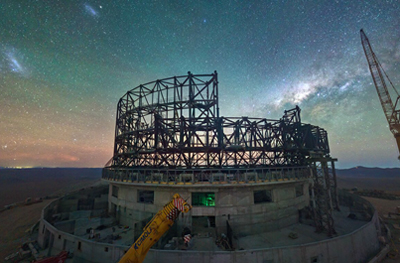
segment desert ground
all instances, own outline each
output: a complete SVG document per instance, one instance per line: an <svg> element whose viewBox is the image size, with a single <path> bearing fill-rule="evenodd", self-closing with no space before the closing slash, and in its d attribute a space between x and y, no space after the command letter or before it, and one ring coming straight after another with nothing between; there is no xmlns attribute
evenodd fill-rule
<svg viewBox="0 0 400 263"><path fill-rule="evenodd" d="M95 181L99 181L101 177L101 168L35 168L33 169L0 169L0 209L6 205L16 202L20 202L30 198L33 200L39 197L47 197L60 195L83 187Z"/></svg>
<svg viewBox="0 0 400 263"><path fill-rule="evenodd" d="M33 225L38 222L41 214L41 210L48 204L53 200L44 200L43 202L34 204L27 206L23 206L17 207L13 209L7 210L0 213L0 232L3 233L2 237L0 240L0 261L2 261L5 257L14 252L18 251L18 250L22 243L29 241L30 237L28 232Z"/></svg>
<svg viewBox="0 0 400 263"><path fill-rule="evenodd" d="M52 168L50 169L0 169L0 234L0 263L7 256L17 251L22 243L30 239L29 229L39 221L42 209L55 198L64 194L99 183L101 179L101 169L66 169ZM43 198L42 202L25 205L27 199L34 200L38 198ZM4 210L3 207L11 204L17 204L17 206L10 209Z"/></svg>

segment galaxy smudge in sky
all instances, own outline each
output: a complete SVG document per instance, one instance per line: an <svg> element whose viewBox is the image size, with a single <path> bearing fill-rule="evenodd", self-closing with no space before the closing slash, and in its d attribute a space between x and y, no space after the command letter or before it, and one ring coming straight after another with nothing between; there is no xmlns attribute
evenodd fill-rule
<svg viewBox="0 0 400 263"><path fill-rule="evenodd" d="M400 87L400 5L395 1L215 1L61 1L17 1L7 0L0 3L0 91L0 167L31 166L68 167L102 167L112 157L116 106L119 99L126 91L146 82L177 75L186 75L189 70L194 74L219 72L220 116L246 116L279 119L285 110L298 105L302 108L302 122L320 126L328 131L332 156L339 159L336 167L343 168L358 166L399 167L397 149L382 110L361 45L359 31L363 27L379 59L396 87Z"/></svg>

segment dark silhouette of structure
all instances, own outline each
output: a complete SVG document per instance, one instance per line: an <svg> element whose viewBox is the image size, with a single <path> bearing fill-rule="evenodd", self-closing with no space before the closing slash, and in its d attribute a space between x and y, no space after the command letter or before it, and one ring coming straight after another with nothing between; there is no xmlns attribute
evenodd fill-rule
<svg viewBox="0 0 400 263"><path fill-rule="evenodd" d="M277 179L304 178L312 177L314 181L312 192L312 204L317 231L326 231L330 236L335 234L331 213L334 208L338 209L336 190L336 178L333 159L329 156L329 148L327 132L319 127L301 122L299 106L286 111L280 120L272 120L261 118L237 117L221 117L219 114L218 73L195 75L189 72L186 76L171 77L143 84L127 92L118 102L116 121L114 155L103 170L103 178L107 180L174 183L190 182L194 183L205 182L244 182L264 180L273 177Z"/></svg>

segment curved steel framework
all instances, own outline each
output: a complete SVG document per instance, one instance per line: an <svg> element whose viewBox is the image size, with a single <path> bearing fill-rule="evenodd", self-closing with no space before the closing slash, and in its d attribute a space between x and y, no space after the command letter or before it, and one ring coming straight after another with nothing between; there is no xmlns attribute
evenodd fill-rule
<svg viewBox="0 0 400 263"><path fill-rule="evenodd" d="M280 120L271 120L263 118L233 117L220 117L218 102L218 73L197 75L188 72L188 75L168 78L140 85L129 91L119 100L117 109L114 154L103 170L103 179L131 183L191 184L196 183L252 183L313 178L313 207L315 220L318 231L326 230L330 236L334 234L333 222L331 214L336 198L336 177L334 171L333 160L329 156L329 145L326 131L316 126L301 123L299 106L286 111ZM333 172L328 169L329 163L332 162Z"/></svg>
<svg viewBox="0 0 400 263"><path fill-rule="evenodd" d="M237 117L229 118L219 116L218 99L218 88L217 71L212 74L194 75L189 72L188 75L163 79L141 85L127 92L118 102L116 122L114 156L105 167L112 169L156 169L160 171L188 169L194 170L201 169L242 168L296 166L305 165L310 152L316 152L325 155L329 153L329 147L326 131L316 126L301 123L299 107L288 110L280 120L271 120L259 118Z"/></svg>

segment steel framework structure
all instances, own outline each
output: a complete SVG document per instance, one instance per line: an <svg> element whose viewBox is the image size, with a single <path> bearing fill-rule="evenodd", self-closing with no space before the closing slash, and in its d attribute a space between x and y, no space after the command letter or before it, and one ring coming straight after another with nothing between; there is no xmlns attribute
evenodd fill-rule
<svg viewBox="0 0 400 263"><path fill-rule="evenodd" d="M252 183L312 178L314 182L312 190L313 210L317 231L326 231L331 236L335 234L332 216L332 209L339 209L336 194L336 178L334 166L335 159L330 158L327 132L317 126L301 123L299 106L284 112L283 118L277 120L243 117L219 117L218 73L194 75L188 71L188 75L162 79L140 85L126 93L118 102L116 121L114 154L103 170L103 180L137 183L158 183L187 184L208 182L215 183Z"/></svg>
<svg viewBox="0 0 400 263"><path fill-rule="evenodd" d="M207 169L291 166L298 166L305 165L310 152L316 152L324 155L329 154L329 148L327 134L325 130L313 125L301 123L299 107L286 111L283 117L279 120L271 120L260 118L237 117L229 118L219 116L218 97L218 86L217 71L212 74L194 75L189 72L188 75L163 79L141 85L127 92L118 102L116 122L114 156L105 167L111 169L154 169L165 171L172 169Z"/></svg>
<svg viewBox="0 0 400 263"><path fill-rule="evenodd" d="M313 213L314 221L316 225L316 232L321 232L326 231L329 237L333 237L336 233L334 226L334 221L332 216L333 210L340 210L337 192L337 186L335 168L334 163L336 159L327 157L323 157L316 155L318 156L311 156L310 163L311 176L313 180L311 202Z"/></svg>

